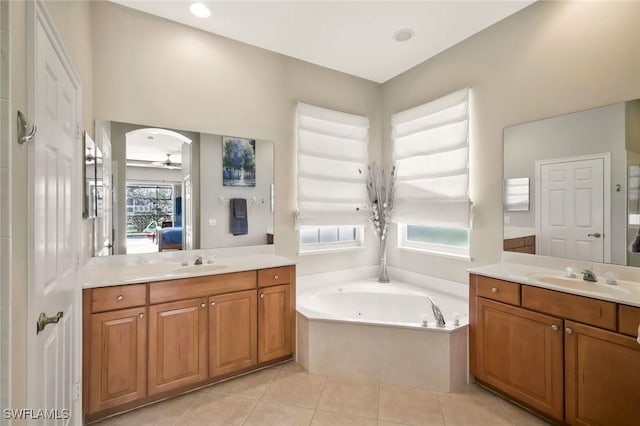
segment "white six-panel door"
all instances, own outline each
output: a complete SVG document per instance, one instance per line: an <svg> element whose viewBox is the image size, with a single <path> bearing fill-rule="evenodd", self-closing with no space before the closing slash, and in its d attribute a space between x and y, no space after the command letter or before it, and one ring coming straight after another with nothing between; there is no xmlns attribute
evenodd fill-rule
<svg viewBox="0 0 640 426"><path fill-rule="evenodd" d="M538 199L536 203L538 223L537 254L556 257L597 262L605 262L605 241L604 214L604 158L593 158L541 163L537 165L539 184Z"/></svg>
<svg viewBox="0 0 640 426"><path fill-rule="evenodd" d="M79 238L77 233L81 223L79 164L80 84L58 40L41 2L34 2L30 7L30 85L29 114L38 127L37 137L29 143L29 252L28 335L28 404L30 408L54 410L45 416L58 418L33 421L34 424L80 424L81 416L78 391L80 357L78 357L79 341L80 291L77 278ZM37 318L43 313L48 317L59 316L59 321L48 325L38 333L36 329ZM63 410L68 410L68 419Z"/></svg>

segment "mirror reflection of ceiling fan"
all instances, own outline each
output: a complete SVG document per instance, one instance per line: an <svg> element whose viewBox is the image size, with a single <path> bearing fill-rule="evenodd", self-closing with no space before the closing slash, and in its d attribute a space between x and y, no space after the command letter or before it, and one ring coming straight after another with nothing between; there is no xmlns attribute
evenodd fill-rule
<svg viewBox="0 0 640 426"><path fill-rule="evenodd" d="M171 153L166 153L167 159L163 161L158 161L150 163L153 165L162 166L168 169L180 169L181 165L172 161L171 160Z"/></svg>

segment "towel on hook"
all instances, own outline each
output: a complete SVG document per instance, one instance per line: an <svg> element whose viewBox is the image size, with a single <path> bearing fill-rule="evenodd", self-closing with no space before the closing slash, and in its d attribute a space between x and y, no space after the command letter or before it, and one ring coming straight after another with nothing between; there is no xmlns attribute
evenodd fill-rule
<svg viewBox="0 0 640 426"><path fill-rule="evenodd" d="M247 203L246 199L240 198L230 199L229 206L230 204L230 223L231 233L234 235L244 235L248 234L248 224Z"/></svg>

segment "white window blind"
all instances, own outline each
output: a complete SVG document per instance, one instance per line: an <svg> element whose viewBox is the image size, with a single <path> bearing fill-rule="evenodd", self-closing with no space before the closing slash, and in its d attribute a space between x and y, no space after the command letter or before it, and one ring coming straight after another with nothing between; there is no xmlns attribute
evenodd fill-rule
<svg viewBox="0 0 640 426"><path fill-rule="evenodd" d="M368 138L369 118L340 112L298 102L297 109L298 207L296 226L341 225L360 225L366 223L365 209L367 202L365 174L368 158Z"/></svg>
<svg viewBox="0 0 640 426"><path fill-rule="evenodd" d="M393 155L397 170L397 180L394 216L394 222L456 228L469 228L468 161L469 117L468 113L469 97L469 89L465 88L425 104L393 115L392 122Z"/></svg>

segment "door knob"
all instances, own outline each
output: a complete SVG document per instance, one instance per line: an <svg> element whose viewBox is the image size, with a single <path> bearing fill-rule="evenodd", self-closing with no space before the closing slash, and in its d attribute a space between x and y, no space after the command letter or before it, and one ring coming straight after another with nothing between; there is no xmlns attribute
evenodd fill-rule
<svg viewBox="0 0 640 426"><path fill-rule="evenodd" d="M46 325L58 323L63 316L63 312L59 311L55 316L49 317L43 312L39 315L37 322L37 334L43 331Z"/></svg>
<svg viewBox="0 0 640 426"><path fill-rule="evenodd" d="M590 237L600 238L601 236L601 234L597 232L595 233L590 233L586 235Z"/></svg>
<svg viewBox="0 0 640 426"><path fill-rule="evenodd" d="M498 293L499 291L500 290L496 287L494 287L490 290L494 293Z"/></svg>
<svg viewBox="0 0 640 426"><path fill-rule="evenodd" d="M261 295L260 293L260 298L262 298L262 300L265 296L263 292Z"/></svg>
<svg viewBox="0 0 640 426"><path fill-rule="evenodd" d="M552 326L551 324L551 329L554 331L558 331L559 327L557 325L553 324Z"/></svg>
<svg viewBox="0 0 640 426"><path fill-rule="evenodd" d="M215 302L212 301L210 304L211 306L215 306Z"/></svg>
<svg viewBox="0 0 640 426"><path fill-rule="evenodd" d="M570 328L569 327L565 328L566 335L567 334L572 334L573 332L574 331Z"/></svg>

